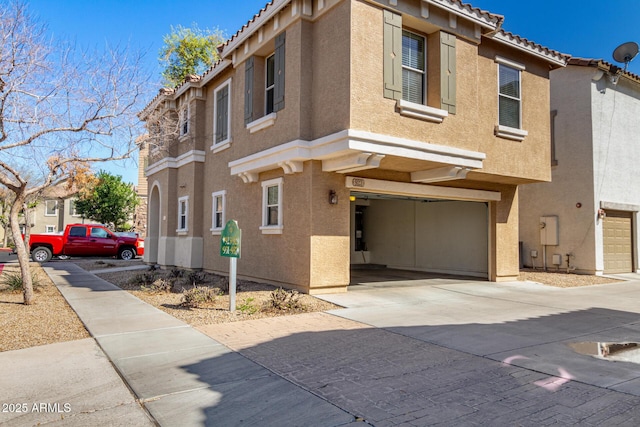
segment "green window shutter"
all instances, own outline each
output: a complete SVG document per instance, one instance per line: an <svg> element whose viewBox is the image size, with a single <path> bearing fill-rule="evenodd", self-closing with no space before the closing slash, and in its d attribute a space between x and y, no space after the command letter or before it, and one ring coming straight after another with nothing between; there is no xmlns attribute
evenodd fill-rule
<svg viewBox="0 0 640 427"><path fill-rule="evenodd" d="M456 36L451 34L440 32L441 72L441 109L446 110L452 114L456 114Z"/></svg>
<svg viewBox="0 0 640 427"><path fill-rule="evenodd" d="M229 86L227 85L216 92L216 129L215 142L217 143L226 139L227 139L228 131L227 127L228 123L228 96Z"/></svg>
<svg viewBox="0 0 640 427"><path fill-rule="evenodd" d="M274 111L276 112L282 110L285 105L285 45L286 33L283 32L276 37L275 44L276 44L275 51L275 65L274 70L275 74L274 89Z"/></svg>
<svg viewBox="0 0 640 427"><path fill-rule="evenodd" d="M245 101L244 112L245 124L250 123L253 119L253 97L252 95L254 83L254 56L247 59L245 66Z"/></svg>
<svg viewBox="0 0 640 427"><path fill-rule="evenodd" d="M384 55L383 64L384 98L394 99L398 100L402 99L402 16L386 10L384 12L383 53Z"/></svg>

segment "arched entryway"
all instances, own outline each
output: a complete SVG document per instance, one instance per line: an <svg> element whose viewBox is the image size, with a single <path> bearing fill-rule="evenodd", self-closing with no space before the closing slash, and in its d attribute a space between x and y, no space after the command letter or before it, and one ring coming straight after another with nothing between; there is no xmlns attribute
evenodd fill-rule
<svg viewBox="0 0 640 427"><path fill-rule="evenodd" d="M160 205L160 192L158 184L154 182L148 200L148 213L147 236L145 240L145 250L144 261L148 263L158 263L158 247L160 232Z"/></svg>

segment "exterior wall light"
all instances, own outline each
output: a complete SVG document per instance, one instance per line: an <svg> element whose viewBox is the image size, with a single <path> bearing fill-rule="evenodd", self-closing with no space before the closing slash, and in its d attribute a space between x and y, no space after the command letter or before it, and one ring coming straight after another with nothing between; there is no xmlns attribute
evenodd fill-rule
<svg viewBox="0 0 640 427"><path fill-rule="evenodd" d="M351 202L355 202L356 200L356 196L351 195L349 198Z"/></svg>
<svg viewBox="0 0 640 427"><path fill-rule="evenodd" d="M599 209L598 212L598 218L600 219L604 219L606 217L606 213L604 209Z"/></svg>
<svg viewBox="0 0 640 427"><path fill-rule="evenodd" d="M330 190L329 193L329 204L330 204L334 205L338 203L338 197L335 191L334 190Z"/></svg>

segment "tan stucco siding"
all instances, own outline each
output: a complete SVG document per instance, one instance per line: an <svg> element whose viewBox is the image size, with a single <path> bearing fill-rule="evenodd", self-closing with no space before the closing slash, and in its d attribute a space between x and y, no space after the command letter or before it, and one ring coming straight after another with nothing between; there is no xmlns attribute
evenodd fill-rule
<svg viewBox="0 0 640 427"><path fill-rule="evenodd" d="M479 48L478 63L478 86L483 88L479 94L477 108L480 113L480 125L476 130L483 135L480 151L487 153L487 160L481 173L518 177L528 180L547 181L551 180L550 171L550 89L548 64L535 59L531 56L498 44L483 37L483 42ZM498 122L498 64L494 61L497 55L526 67L521 73L521 87L522 129L527 131L528 135L520 142L494 136L493 131Z"/></svg>
<svg viewBox="0 0 640 427"><path fill-rule="evenodd" d="M492 175L505 177L504 181L523 182L527 180L549 180L549 89L548 72L543 63L513 49L504 48L483 37L481 47L459 36L456 41L457 83L456 112L447 116L442 123L433 123L401 115L397 112L396 100L383 98L383 9L361 2L352 2L352 28L358 28L352 35L352 84L350 128L486 153L487 157L480 172L473 175L473 179L497 181ZM522 116L523 128L529 135L521 142L496 137L493 130L498 123L498 66L494 59L497 54L524 64L526 68L522 74L523 112ZM432 26L425 24L420 28L416 28L417 20L408 21L413 25L410 29L425 36L434 31ZM438 61L430 56L427 72L440 72ZM383 160L381 168L389 161ZM440 108L439 104L430 106Z"/></svg>
<svg viewBox="0 0 640 427"><path fill-rule="evenodd" d="M313 138L317 138L337 132L348 128L350 113L349 103L351 70L350 61L351 47L350 43L351 23L351 2L342 1L319 19L313 23L313 67L306 73L312 73L312 113L311 122Z"/></svg>
<svg viewBox="0 0 640 427"><path fill-rule="evenodd" d="M518 186L503 186L501 193L502 197L500 202L490 202L490 241L494 244L490 272L490 280L495 281L504 281L517 280L519 273L518 232Z"/></svg>

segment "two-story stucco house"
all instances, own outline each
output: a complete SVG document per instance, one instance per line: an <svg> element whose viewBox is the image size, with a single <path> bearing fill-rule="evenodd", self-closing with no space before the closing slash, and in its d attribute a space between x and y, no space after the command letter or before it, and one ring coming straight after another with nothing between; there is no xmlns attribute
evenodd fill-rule
<svg viewBox="0 0 640 427"><path fill-rule="evenodd" d="M640 174L640 77L602 60L571 58L568 67L551 71L551 113L553 122L552 155L552 182L525 186L520 193L520 230L523 243L523 263L528 266L568 269L590 274L637 272L639 264Z"/></svg>
<svg viewBox="0 0 640 427"><path fill-rule="evenodd" d="M550 181L549 71L566 65L567 56L501 30L503 18L455 0L273 0L220 48L222 60L202 76L192 76L176 90L163 90L141 114L157 147L151 149L148 169L149 205L145 258L147 262L227 273L230 261L220 256L220 233L227 220L235 219L242 230L242 252L237 275L314 293L345 291L350 282L350 265L356 263L380 264L395 268L474 276L494 281L514 280L518 275L518 195L521 184ZM158 116L175 120L177 133L166 132Z"/></svg>

